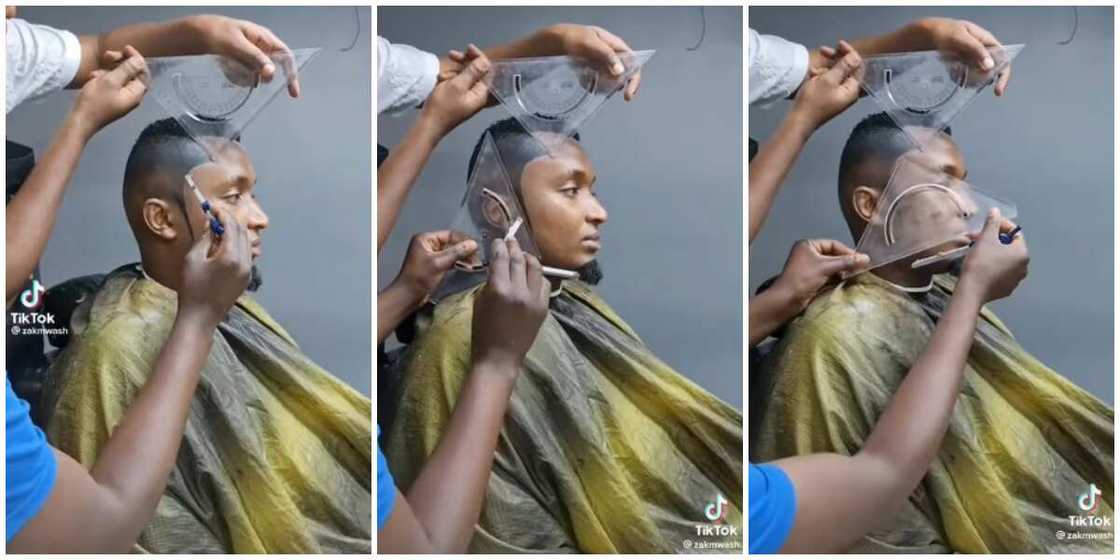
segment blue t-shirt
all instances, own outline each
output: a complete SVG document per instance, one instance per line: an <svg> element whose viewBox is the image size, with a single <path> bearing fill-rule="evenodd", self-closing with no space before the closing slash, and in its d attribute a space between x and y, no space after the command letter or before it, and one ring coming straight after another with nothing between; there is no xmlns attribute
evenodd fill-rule
<svg viewBox="0 0 1120 560"><path fill-rule="evenodd" d="M397 492L394 481L388 467L386 459L380 448L379 442L377 442L377 526L379 530L385 525L392 512ZM379 425L376 432L379 440Z"/></svg>
<svg viewBox="0 0 1120 560"><path fill-rule="evenodd" d="M17 397L6 377L6 542L10 542L29 520L35 517L45 503L54 486L57 470L56 458L42 431L32 423L27 402Z"/></svg>
<svg viewBox="0 0 1120 560"><path fill-rule="evenodd" d="M768 554L777 553L785 542L793 526L796 509L796 496L794 487L787 474L780 468L771 464L755 465L749 463L749 482L748 553L753 554Z"/></svg>

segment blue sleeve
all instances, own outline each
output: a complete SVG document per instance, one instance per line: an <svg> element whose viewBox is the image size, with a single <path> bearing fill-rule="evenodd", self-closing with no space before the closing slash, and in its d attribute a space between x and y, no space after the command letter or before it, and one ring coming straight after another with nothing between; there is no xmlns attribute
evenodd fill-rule
<svg viewBox="0 0 1120 560"><path fill-rule="evenodd" d="M6 377L6 542L10 542L29 520L36 516L46 501L54 486L57 470L56 458L42 431L32 423L27 402L17 397Z"/></svg>
<svg viewBox="0 0 1120 560"><path fill-rule="evenodd" d="M386 459L380 448L379 442L376 442L377 452L377 526L379 530L385 525L392 512L397 492L394 481L388 467ZM379 440L379 426L377 432Z"/></svg>
<svg viewBox="0 0 1120 560"><path fill-rule="evenodd" d="M796 496L794 487L787 474L777 466L770 464L757 465L749 464L748 498L749 502L748 527L748 554L770 554L778 552L788 537L794 523L796 508Z"/></svg>

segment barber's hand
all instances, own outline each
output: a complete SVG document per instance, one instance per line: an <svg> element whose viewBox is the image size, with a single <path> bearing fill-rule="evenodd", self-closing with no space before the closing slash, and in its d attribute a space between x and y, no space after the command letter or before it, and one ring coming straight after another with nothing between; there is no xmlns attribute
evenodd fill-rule
<svg viewBox="0 0 1120 560"><path fill-rule="evenodd" d="M98 69L93 72L90 79L82 87L76 99L73 114L80 122L85 132L90 135L126 114L139 105L147 89L146 84L148 69L142 56L132 46L126 46L119 62L110 69Z"/></svg>
<svg viewBox="0 0 1120 560"><path fill-rule="evenodd" d="M842 273L855 271L869 262L869 256L857 252L837 241L825 239L799 240L792 249L782 272L771 289L781 290L798 311L804 310L818 293L828 284L839 280Z"/></svg>
<svg viewBox="0 0 1120 560"><path fill-rule="evenodd" d="M543 275L541 263L534 256L523 252L516 241L495 240L492 246L488 280L475 301L472 325L472 360L475 365L482 365L501 373L516 376L527 352L532 345L548 311L550 285Z"/></svg>
<svg viewBox="0 0 1120 560"><path fill-rule="evenodd" d="M625 41L602 27L573 24L556 24L537 32L543 37L554 42L558 54L565 54L585 58L611 76L620 76L626 70L617 52L633 52ZM629 102L636 96L641 80L640 70L630 78L624 90L624 99Z"/></svg>
<svg viewBox="0 0 1120 560"><path fill-rule="evenodd" d="M860 90L859 76L863 69L862 58L848 43L841 41L838 50L822 51L831 65L830 67L810 69L810 75L801 85L796 95L792 111L796 114L804 117L813 128L818 128L856 102L859 98Z"/></svg>
<svg viewBox="0 0 1120 560"><path fill-rule="evenodd" d="M987 47L1001 47L1001 43L987 30L969 21L944 18L925 18L914 23L924 34L936 50L963 60L981 71L991 71L995 64ZM1002 96L1010 79L1011 73L1011 64L1001 70L994 87L995 95Z"/></svg>
<svg viewBox="0 0 1120 560"><path fill-rule="evenodd" d="M280 63L286 66L285 73L292 78L288 85L289 95L294 98L300 96L300 86L291 52L287 45L268 29L253 22L215 15L201 15L192 17L190 21L199 34L202 42L209 53L226 56L238 61L250 69L258 72L262 81L267 82L272 80L278 70L270 55L280 55Z"/></svg>
<svg viewBox="0 0 1120 560"><path fill-rule="evenodd" d="M1002 217L997 209L991 209L983 230L975 241L964 261L959 283L961 289L971 288L977 290L981 297L981 302L985 303L1009 296L1028 273L1029 257L1026 241L1021 233L1017 233L1010 244L1003 244L999 237L1001 233L1009 233L1016 225Z"/></svg>
<svg viewBox="0 0 1120 560"><path fill-rule="evenodd" d="M213 212L223 225L224 233L221 237L215 236L208 226L187 254L183 265L179 301L180 313L198 313L212 326L217 325L235 302L244 292L249 283L252 264L250 239L247 227L230 215L223 214L220 209L214 207Z"/></svg>
<svg viewBox="0 0 1120 560"><path fill-rule="evenodd" d="M474 254L478 248L474 240L459 232L445 230L418 234L412 238L401 270L394 282L406 289L418 305L426 301L433 291L438 287L446 272L454 266L455 262Z"/></svg>
<svg viewBox="0 0 1120 560"><path fill-rule="evenodd" d="M425 102L420 118L429 120L441 134L446 134L486 106L490 98L489 91L483 78L490 71L490 61L476 45L470 44L462 59L465 65L459 67L458 71L445 72Z"/></svg>

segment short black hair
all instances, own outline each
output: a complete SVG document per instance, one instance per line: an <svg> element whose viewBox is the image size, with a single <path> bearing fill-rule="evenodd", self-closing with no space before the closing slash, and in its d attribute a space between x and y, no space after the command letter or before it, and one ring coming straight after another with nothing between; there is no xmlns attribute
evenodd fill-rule
<svg viewBox="0 0 1120 560"><path fill-rule="evenodd" d="M901 128L883 111L866 116L854 127L845 144L841 155L838 177L838 197L842 213L851 228L857 221L853 210L849 205L852 189L860 185L878 189L885 188L897 159L906 153L918 148L908 133ZM941 131L951 137L951 128L946 127Z"/></svg>
<svg viewBox="0 0 1120 560"><path fill-rule="evenodd" d="M492 136L493 140L516 190L520 192L520 176L524 165L540 157L549 155L547 149L528 132L516 118L510 117L491 124L480 136L474 147L468 163L467 176L468 180L473 173L487 132ZM580 138L579 132L574 132L571 138L578 142Z"/></svg>
<svg viewBox="0 0 1120 560"><path fill-rule="evenodd" d="M909 135L904 131L883 111L866 116L854 127L845 144L841 155L839 173L839 182L842 188L851 178L856 169L863 163L870 159L889 162L888 169L893 168L893 162L902 155L916 148ZM947 127L941 131L951 136L951 129Z"/></svg>

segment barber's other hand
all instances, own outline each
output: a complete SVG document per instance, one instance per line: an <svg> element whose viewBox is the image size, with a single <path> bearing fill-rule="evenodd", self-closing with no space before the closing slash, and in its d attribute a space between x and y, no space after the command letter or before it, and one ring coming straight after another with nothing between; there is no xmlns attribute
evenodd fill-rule
<svg viewBox="0 0 1120 560"><path fill-rule="evenodd" d="M856 252L838 241L825 239L799 240L792 249L782 272L771 289L776 289L783 292L798 312L805 309L817 294L828 284L839 280L842 273L855 271L869 262L869 256Z"/></svg>
<svg viewBox="0 0 1120 560"><path fill-rule="evenodd" d="M230 215L223 214L217 207L212 210L223 226L224 234L220 237L215 236L208 226L186 255L183 267L179 297L180 313L196 313L211 326L216 326L234 303L244 292L249 283L252 264L250 239L247 227Z"/></svg>
<svg viewBox="0 0 1120 560"><path fill-rule="evenodd" d="M981 71L990 71L995 63L986 47L998 47L1003 45L989 31L969 21L944 18L925 18L912 24L923 33L936 50L951 56L962 59ZM994 87L994 94L1001 97L1006 90L1011 74L1011 64L1001 70Z"/></svg>
<svg viewBox="0 0 1120 560"><path fill-rule="evenodd" d="M1009 296L1026 276L1030 259L1026 241L1021 233L1017 234L1010 244L1004 245L999 238L1000 233L1009 233L1015 226L1011 221L1004 220L997 209L991 209L983 230L975 241L964 261L960 278L958 291L968 289L976 289L983 303Z"/></svg>
<svg viewBox="0 0 1120 560"><path fill-rule="evenodd" d="M625 41L602 27L564 23L553 25L538 31L538 35L547 43L553 45L557 55L564 54L584 58L588 60L602 71L612 76L620 76L626 70L618 53L633 52ZM624 90L624 99L629 102L636 96L641 80L640 70L629 79Z"/></svg>
<svg viewBox="0 0 1120 560"><path fill-rule="evenodd" d="M105 126L123 116L139 105L147 89L146 84L148 69L142 56L132 46L126 46L120 56L120 60L110 69L98 69L93 72L91 78L82 87L76 99L72 115L78 119L86 133L91 136Z"/></svg>
<svg viewBox="0 0 1120 560"><path fill-rule="evenodd" d="M446 134L486 106L490 98L488 89L483 79L490 69L490 61L476 45L471 44L461 59L464 65L443 75L425 102L421 115L435 126L440 134Z"/></svg>
<svg viewBox="0 0 1120 560"><path fill-rule="evenodd" d="M418 305L426 301L431 294L439 285L445 273L453 267L456 261L463 259L475 253L478 248L476 242L464 234L448 230L417 234L413 236L400 272L394 281L407 290Z"/></svg>
<svg viewBox="0 0 1120 560"><path fill-rule="evenodd" d="M829 59L832 67L812 69L809 76L801 85L796 95L792 112L806 119L807 123L815 129L842 112L858 100L860 91L859 75L863 68L862 60L858 53L847 43L841 40L839 48Z"/></svg>
<svg viewBox="0 0 1120 560"><path fill-rule="evenodd" d="M267 82L272 80L278 70L270 55L279 54L281 63L287 65L286 74L293 77L288 84L289 95L294 98L300 96L300 86L289 47L267 28L249 21L214 15L199 15L188 19L209 53L226 56L238 61L250 69L259 72L261 80Z"/></svg>
<svg viewBox="0 0 1120 560"><path fill-rule="evenodd" d="M472 358L475 365L507 375L516 376L527 353L535 339L548 310L550 285L543 275L541 264L535 256L523 252L516 241L495 240L492 246L487 285L483 287L474 304L472 328Z"/></svg>

